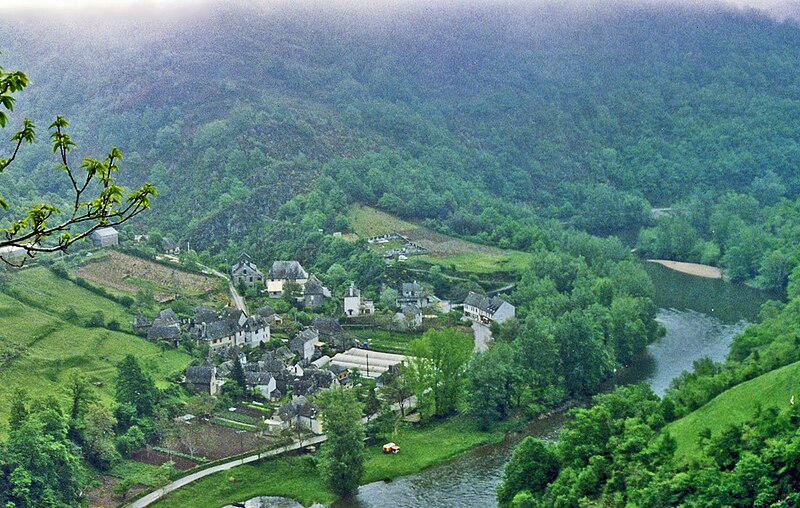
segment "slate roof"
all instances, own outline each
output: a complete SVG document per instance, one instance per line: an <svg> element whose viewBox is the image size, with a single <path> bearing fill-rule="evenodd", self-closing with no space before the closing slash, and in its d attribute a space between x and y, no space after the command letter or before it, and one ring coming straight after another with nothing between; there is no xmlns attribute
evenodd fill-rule
<svg viewBox="0 0 800 508"><path fill-rule="evenodd" d="M234 307L225 307L221 313L218 319L224 320L228 320L238 322L243 313L243 311Z"/></svg>
<svg viewBox="0 0 800 508"><path fill-rule="evenodd" d="M266 372L245 372L245 376L246 384L252 386L267 385L273 380L273 376Z"/></svg>
<svg viewBox="0 0 800 508"><path fill-rule="evenodd" d="M103 227L105 228L100 228L96 230L92 233L92 237L99 238L108 238L113 237L118 235L118 231L113 227Z"/></svg>
<svg viewBox="0 0 800 508"><path fill-rule="evenodd" d="M421 314L421 310L417 306L413 304L407 304L403 306L402 311L403 314L408 317L413 317Z"/></svg>
<svg viewBox="0 0 800 508"><path fill-rule="evenodd" d="M294 354L289 348L285 346L280 346L274 353L278 359L289 359L294 358Z"/></svg>
<svg viewBox="0 0 800 508"><path fill-rule="evenodd" d="M200 305L193 308L194 320L197 323L208 323L213 322L218 320L217 313L212 309L208 307Z"/></svg>
<svg viewBox="0 0 800 508"><path fill-rule="evenodd" d="M260 330L269 326L268 320L263 317L259 316L249 316L242 327L247 331L253 331Z"/></svg>
<svg viewBox="0 0 800 508"><path fill-rule="evenodd" d="M307 279L308 275L298 261L275 261L272 266L269 273L270 279L281 280L290 280Z"/></svg>
<svg viewBox="0 0 800 508"><path fill-rule="evenodd" d="M145 316L138 312L133 321L133 326L136 328L144 328L150 326L151 323L149 321Z"/></svg>
<svg viewBox="0 0 800 508"><path fill-rule="evenodd" d="M464 305L468 305L479 309L490 314L494 314L506 302L498 296L490 297L473 292L470 292L464 302Z"/></svg>
<svg viewBox="0 0 800 508"><path fill-rule="evenodd" d="M171 308L167 308L160 311L156 317L156 319L159 319L165 322L171 322L178 323L179 319L175 312Z"/></svg>
<svg viewBox="0 0 800 508"><path fill-rule="evenodd" d="M401 294L406 294L404 293L411 292L417 294L422 292L423 288L416 281L409 283L403 283L401 289Z"/></svg>
<svg viewBox="0 0 800 508"><path fill-rule="evenodd" d="M180 328L176 325L157 325L155 324L148 329L147 336L148 340L161 340L159 339L171 340L179 338L181 333Z"/></svg>
<svg viewBox="0 0 800 508"><path fill-rule="evenodd" d="M194 384L210 384L214 373L215 368L211 366L189 366L186 370L185 374L186 382Z"/></svg>
<svg viewBox="0 0 800 508"><path fill-rule="evenodd" d="M345 332L342 327L335 318L318 316L313 318L311 325L318 330L320 336L331 336Z"/></svg>
<svg viewBox="0 0 800 508"><path fill-rule="evenodd" d="M237 330L237 325L235 322L226 320L219 320L207 324L205 338L211 340L234 336Z"/></svg>
<svg viewBox="0 0 800 508"><path fill-rule="evenodd" d="M323 285L319 279L315 275L311 275L310 277L304 286L304 295L324 295Z"/></svg>
<svg viewBox="0 0 800 508"><path fill-rule="evenodd" d="M178 247L177 243L170 238L166 237L162 239L162 246L164 250L168 250L170 251L174 250Z"/></svg>
<svg viewBox="0 0 800 508"><path fill-rule="evenodd" d="M351 283L347 290L345 294L345 297L360 297L361 293L359 289L355 287L354 282L351 282Z"/></svg>
<svg viewBox="0 0 800 508"><path fill-rule="evenodd" d="M302 416L310 418L315 418L318 411L316 407L309 402L307 398L303 396L300 396L282 406L278 410L278 414L282 419L287 421L292 419L295 416Z"/></svg>

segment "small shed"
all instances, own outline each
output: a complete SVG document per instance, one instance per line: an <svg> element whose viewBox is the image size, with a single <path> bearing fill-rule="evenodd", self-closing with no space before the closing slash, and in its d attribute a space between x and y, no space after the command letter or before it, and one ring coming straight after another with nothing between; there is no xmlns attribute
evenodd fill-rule
<svg viewBox="0 0 800 508"><path fill-rule="evenodd" d="M102 248L107 247L119 245L119 235L117 230L112 227L105 227L95 230L90 236L93 242L94 246Z"/></svg>

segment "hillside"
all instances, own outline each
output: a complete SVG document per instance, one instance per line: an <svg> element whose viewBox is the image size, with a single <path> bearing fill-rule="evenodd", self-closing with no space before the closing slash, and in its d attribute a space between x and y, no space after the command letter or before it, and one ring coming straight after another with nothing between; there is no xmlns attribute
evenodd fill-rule
<svg viewBox="0 0 800 508"><path fill-rule="evenodd" d="M55 113L68 115L83 154L117 145L123 150L130 183L153 182L160 191L155 213L147 214L133 229L155 229L191 242L195 249L233 257L242 245L257 242L288 201L331 178L349 201L375 206L407 219L437 221L437 232L453 231L461 236L489 234L503 217L551 220L603 235L648 224L650 206L668 206L696 195L714 202L732 191L770 205L782 198L797 199L800 179L794 170L800 138L796 129L800 97L794 84L800 75L796 24L727 9L655 8L627 5L576 13L575 8L513 4L446 8L405 6L372 15L335 5L311 11L300 5L280 10L239 7L214 8L142 22L138 12L116 20L111 32L106 19L65 17L59 21L12 15L0 22L4 67L26 69L33 85L20 95L13 123L25 112L43 127ZM53 182L46 142L25 151L0 182L0 190L17 192L12 209L68 188L68 182ZM55 43L64 32L72 37L69 46ZM715 237L720 256L725 255L726 243ZM758 273L760 257L748 268Z"/></svg>
<svg viewBox="0 0 800 508"><path fill-rule="evenodd" d="M65 383L74 372L84 373L98 389L105 402L111 400L114 386L115 366L126 354L134 354L162 388L167 385L166 378L183 370L188 363L190 357L176 350L163 350L142 338L125 331L115 331L100 327L87 327L84 322L96 312L102 312L107 323L116 319L124 330L130 330L131 313L122 306L54 275L44 268L32 268L9 274L3 274L0 281L0 357L2 364L0 371L0 420L6 420L13 393L16 388L25 388L33 397L52 394L63 398ZM69 322L63 318L70 308L75 310L75 316Z"/></svg>
<svg viewBox="0 0 800 508"><path fill-rule="evenodd" d="M687 460L701 457L700 433L706 428L710 429L713 436L718 436L722 430L733 424L738 425L752 418L758 406L764 409L774 407L783 413L791 408L790 400L794 397L796 404L800 404L800 392L797 381L800 377L800 362L795 362L740 384L724 392L699 409L668 425L667 430L677 441L678 447L675 456L680 460Z"/></svg>

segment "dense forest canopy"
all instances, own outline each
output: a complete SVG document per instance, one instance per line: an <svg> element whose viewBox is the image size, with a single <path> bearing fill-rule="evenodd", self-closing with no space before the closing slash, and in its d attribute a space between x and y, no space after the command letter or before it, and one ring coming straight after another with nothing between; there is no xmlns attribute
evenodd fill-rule
<svg viewBox="0 0 800 508"><path fill-rule="evenodd" d="M798 145L798 26L751 12L626 5L607 10L537 5L500 4L465 7L408 6L373 17L341 7L200 11L161 19L55 21L33 18L5 19L0 26L5 66L25 68L34 84L19 101L18 110L37 118L57 110L72 119L81 147L116 145L122 149L135 184L150 179L160 189L160 211L144 220L179 237L195 239L214 250L257 230L262 219L275 216L281 203L313 186L318 175L328 170L351 200L370 202L409 218L440 220L441 227L465 236L479 233L482 212L546 217L602 235L649 223L649 206L667 207L700 196L713 203L731 193L752 197L768 205L798 196L800 181L794 169L800 156ZM42 145L28 152L2 183L23 200L58 192L43 175L50 170Z"/></svg>

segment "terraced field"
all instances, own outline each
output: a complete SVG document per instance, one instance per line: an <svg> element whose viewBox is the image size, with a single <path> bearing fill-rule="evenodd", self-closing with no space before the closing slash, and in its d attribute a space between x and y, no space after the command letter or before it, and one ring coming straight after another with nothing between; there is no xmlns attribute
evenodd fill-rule
<svg viewBox="0 0 800 508"><path fill-rule="evenodd" d="M75 271L76 275L97 284L123 293L134 294L142 289L152 291L157 301L166 301L178 294L193 296L208 294L219 290L219 279L212 277L184 271L116 251L106 251L103 256L84 265Z"/></svg>

